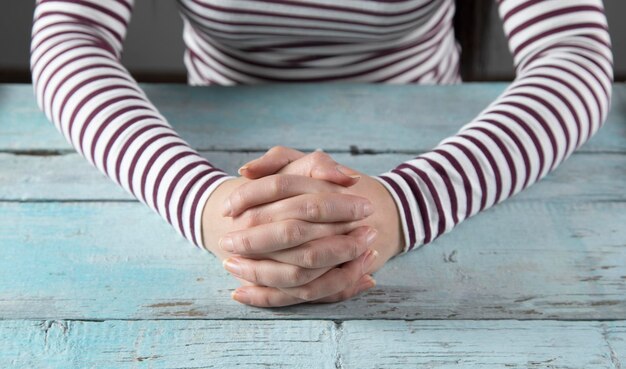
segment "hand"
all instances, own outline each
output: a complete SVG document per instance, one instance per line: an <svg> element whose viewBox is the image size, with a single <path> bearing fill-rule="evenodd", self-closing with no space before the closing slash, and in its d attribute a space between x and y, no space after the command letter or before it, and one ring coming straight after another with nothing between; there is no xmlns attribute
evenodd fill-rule
<svg viewBox="0 0 626 369"><path fill-rule="evenodd" d="M401 253L405 242L400 223L399 211L392 196L382 184L373 178L363 173L339 164L319 148L314 153L306 154L297 150L281 146L274 146L264 155L247 163L240 168L239 173L248 178L255 179L275 173L290 173L317 178L343 185L347 188L340 189L342 193L360 196L368 199L373 203L376 210L373 215L356 223L372 225L381 234L377 236L373 248L386 256L379 259L375 264L374 271L379 270L387 260Z"/></svg>
<svg viewBox="0 0 626 369"><path fill-rule="evenodd" d="M319 267L313 269L267 260L256 261L248 259L247 263L254 262L260 264L250 268L241 257L243 274L234 276L245 285L252 286L256 283L282 285L286 288L258 287L249 293L252 305L263 306L280 306L306 302L329 302L348 298L373 285L373 280L365 275L363 262L367 255L363 253L367 247L364 241L367 226L356 230L354 224L345 222L326 225L328 229L323 229L322 224L311 223L317 226L310 235L321 232L333 234L351 232L337 242L327 242L345 254L346 249L353 253L344 258L352 261L336 269L331 265L325 268L318 268L325 262L314 255L319 255L315 242L309 242L310 265ZM249 211L232 218L220 216L216 211L218 205L237 188L241 188L254 182L244 178L237 178L222 183L209 198L203 212L203 237L208 248L221 259L234 255L233 252L245 252L245 250L228 251L217 247L216 239L232 230L237 230L260 223L264 220L274 222L282 221L282 225L275 223L268 224L256 234L257 240L271 240L273 235L289 235L294 223L293 219L289 220L288 216L308 215L297 210L306 208L306 196L301 199L291 198L256 207L256 215ZM302 176L274 176L278 178L292 178L291 182L306 190L337 192L338 185ZM355 212L349 211L351 206L339 206L342 210L330 215L336 220L362 219L365 215L364 206L360 206L363 210ZM268 254L255 254L265 258L269 256L277 260L295 260L298 256L290 250L283 253L276 250ZM286 202L279 210L259 211L263 207L270 207L281 202ZM343 194L345 204L355 201L356 196ZM268 188L266 178L261 187ZM294 285L303 285L298 287L290 287L285 281ZM293 240L283 240L283 246ZM287 188L276 185L272 188ZM368 199L359 199L363 204ZM334 193L336 199L340 194ZM346 247L346 244L357 246Z"/></svg>
<svg viewBox="0 0 626 369"><path fill-rule="evenodd" d="M288 171L302 175L309 176L313 175L332 181L352 185L352 179L359 173L345 167L341 168L353 176L349 177L336 170L337 163L326 154L317 152L307 155L295 150L278 146L273 148L261 158L255 160L239 170L249 177L257 178L265 174L275 172L278 168L282 173ZM382 221L376 223L383 225L384 229L392 230L385 237L386 243L378 242L378 248L385 256L379 259L373 269L378 270L388 259L399 253L402 249L403 241L399 226L399 218L392 197L379 182L368 176L361 174L369 183L366 187L362 186L351 187L358 190L354 193L363 193L372 194L375 198L380 199L381 209L385 209L379 216ZM325 260L332 260L334 256L332 252L318 248L319 255L325 255ZM254 270L258 276L260 272L252 262L244 261L245 270ZM236 203L233 210L233 214L241 214L241 203ZM248 206L253 206L256 202L250 201ZM297 254L299 249L295 248L293 255ZM391 248L390 245L397 245Z"/></svg>

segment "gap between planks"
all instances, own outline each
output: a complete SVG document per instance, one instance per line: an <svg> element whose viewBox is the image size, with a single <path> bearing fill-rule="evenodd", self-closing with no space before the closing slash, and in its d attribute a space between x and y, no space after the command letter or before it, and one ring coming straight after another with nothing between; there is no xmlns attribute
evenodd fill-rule
<svg viewBox="0 0 626 369"><path fill-rule="evenodd" d="M221 318L201 317L149 318L101 318L97 319L83 318L68 318L60 317L56 318L44 317L14 318L4 318L0 317L0 322L19 321L54 321L95 323L116 322L165 322L188 321L246 321L250 322L259 321L287 322L308 321L319 321L332 322L335 324L342 324L348 322L377 321L419 323L434 322L440 323L447 322L496 322L543 323L557 322L566 323L603 323L626 322L626 315L622 318L554 318L544 319L530 318L526 319L522 318L491 318L489 317L477 319L467 318L460 319L440 318L435 317L423 318L404 318L384 317L363 318L340 318L340 319L308 317L296 317L266 318L260 317L256 318L226 317Z"/></svg>
<svg viewBox="0 0 626 369"><path fill-rule="evenodd" d="M354 156L363 155L395 154L408 155L419 155L431 151L426 149L414 150L395 150L391 149L385 150L381 150L365 148L359 148L352 144L348 150L334 149L324 149L324 152L331 154L350 154ZM78 153L72 149L53 149L49 150L43 149L0 149L0 154L9 154L19 156L34 156L38 157L59 156ZM262 153L266 152L269 148L248 148L226 149L204 148L194 148L197 152L202 154L215 153L236 153L243 154ZM573 152L572 155L626 155L626 150L588 150L581 148ZM304 152L312 152L317 148L293 148L296 150Z"/></svg>
<svg viewBox="0 0 626 369"><path fill-rule="evenodd" d="M242 325L233 322L213 323L174 321L156 325L149 322L98 324L49 319L45 320L16 320L0 322L0 333L12 338L0 355L0 363L24 364L46 363L46 367L67 368L70 363L83 365L116 362L119 367L136 367L137 362L147 361L151 367L214 367L216 359L223 368L225 363L258 368L278 363L293 367L310 367L310 360L315 360L318 367L339 369L392 367L411 368L422 364L432 368L450 368L462 364L472 368L511 367L517 368L542 367L567 368L573 367L621 369L624 358L626 322L565 324L553 321L533 322L508 321L495 323L480 321L428 321L412 324L362 320L348 321L336 320L289 322L282 320ZM240 355L242 341L254 355ZM85 349L89 349L89 355L85 356Z"/></svg>

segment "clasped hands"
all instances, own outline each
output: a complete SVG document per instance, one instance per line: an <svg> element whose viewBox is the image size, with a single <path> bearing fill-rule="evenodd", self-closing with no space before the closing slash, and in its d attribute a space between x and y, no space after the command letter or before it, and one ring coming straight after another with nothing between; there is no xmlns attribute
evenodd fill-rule
<svg viewBox="0 0 626 369"><path fill-rule="evenodd" d="M282 146L275 146L263 155L241 167L239 171L242 176L225 181L211 194L203 210L202 229L204 243L208 249L221 259L225 268L244 285L234 291L232 297L241 303L263 307L283 306L304 303L324 303L346 300L374 286L375 282L370 274L378 270L391 258L401 252L403 241L397 209L392 197L383 185L371 177L339 164L323 151L315 151L309 154Z"/></svg>

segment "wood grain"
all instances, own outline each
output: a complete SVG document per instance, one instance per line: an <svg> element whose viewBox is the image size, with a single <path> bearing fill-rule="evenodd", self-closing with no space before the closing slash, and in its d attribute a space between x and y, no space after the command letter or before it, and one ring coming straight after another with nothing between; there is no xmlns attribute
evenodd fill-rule
<svg viewBox="0 0 626 369"><path fill-rule="evenodd" d="M598 322L508 321L378 321L347 321L343 323L340 353L344 369L385 368L520 368L608 368L619 369L626 358L626 351L616 351L615 347L625 340L623 321L602 323ZM363 355L364 346L371 355Z"/></svg>
<svg viewBox="0 0 626 369"><path fill-rule="evenodd" d="M0 363L1 367L58 369L79 368L119 369L132 368L297 368L367 369L372 368L432 368L437 369L462 368L584 368L588 369L603 368L619 369L626 358L623 349L625 322L485 321L416 321L354 320L337 323L315 320L221 320L123 321L70 321L0 320L0 339L4 344L0 349Z"/></svg>
<svg viewBox="0 0 626 369"><path fill-rule="evenodd" d="M611 368L620 369L626 367L626 321L615 321L613 322L606 322L601 324L603 338L605 339L609 352L609 356L611 360Z"/></svg>
<svg viewBox="0 0 626 369"><path fill-rule="evenodd" d="M119 369L132 368L172 368L284 368L307 369L312 367L324 369L335 368L337 346L334 335L335 331L333 322L311 320L305 321L247 321L243 320L225 321L112 321L94 322L51 320L46 321L0 321L0 368L72 369L77 368Z"/></svg>
<svg viewBox="0 0 626 369"><path fill-rule="evenodd" d="M351 144L362 150L405 152L415 153L429 150L445 138L456 133L461 126L473 118L505 90L507 83L481 83L446 86L352 84L290 84L194 88L184 85L141 85L155 105L183 137L195 148L205 150L238 151L263 151L278 144L311 151L318 147L331 151L349 152ZM61 135L36 106L31 85L0 85L0 151L39 151L72 150ZM580 152L626 152L626 121L626 85L615 85L613 92L612 110L602 130L605 134L593 138L580 148Z"/></svg>
<svg viewBox="0 0 626 369"><path fill-rule="evenodd" d="M391 260L376 275L377 287L351 300L331 305L304 305L273 309L251 308L231 300L230 291L239 285L213 255L193 247L146 207L138 203L58 203L0 203L0 237L3 255L0 259L0 318L68 319L241 318L295 318L351 319L358 318L433 319L623 319L626 315L626 227L626 202L538 202L503 203L459 225L456 230L441 237L432 244Z"/></svg>
<svg viewBox="0 0 626 369"><path fill-rule="evenodd" d="M76 153L46 156L32 155L18 155L11 153L0 153L0 166L6 175L0 174L0 200L23 201L64 200L83 200L130 201L135 199L103 175ZM505 201L626 201L626 155L610 153L575 154L538 183ZM371 175L383 173L411 156L397 154L356 155L337 153L331 155L336 161ZM202 152L213 164L236 176L237 169L246 162L260 156L256 153Z"/></svg>
<svg viewBox="0 0 626 369"><path fill-rule="evenodd" d="M231 300L230 291L239 285L212 254L195 248L158 217L95 170L70 147L36 106L31 85L0 85L0 368L263 368L272 367L307 368L598 368L623 369L626 359L626 211L626 85L614 85L612 110L602 130L544 180L510 199L466 221L431 244L392 260L376 274L377 287L349 301L268 309L248 307ZM369 174L378 174L436 145L478 114L506 88L506 83L441 86L339 84L271 85L197 88L181 85L141 85L177 131L215 165L234 174L241 164L279 143L305 151L323 147L339 161Z"/></svg>

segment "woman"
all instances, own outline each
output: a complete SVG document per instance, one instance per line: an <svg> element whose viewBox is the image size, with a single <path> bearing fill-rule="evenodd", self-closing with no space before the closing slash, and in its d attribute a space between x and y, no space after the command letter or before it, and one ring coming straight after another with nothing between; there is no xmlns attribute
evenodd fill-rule
<svg viewBox="0 0 626 369"><path fill-rule="evenodd" d="M220 256L229 271L244 284L233 296L237 301L256 306L281 306L307 302L328 302L348 299L375 284L369 274L381 268L388 259L428 243L471 216L523 190L546 175L595 134L605 120L610 107L613 57L602 1L598 0L496 0L516 69L516 79L492 104L429 152L410 159L373 177L341 166L322 151L307 154L279 145L239 170L242 177L231 176L201 157L177 135L120 63L120 53L132 10L132 0L39 0L35 12L31 50L32 77L38 105L81 155L169 222L182 236ZM185 58L190 85L226 85L276 82L347 81L391 83L458 84L460 47L455 40L452 20L456 6L452 0L375 1L371 0L178 0L184 21Z"/></svg>

